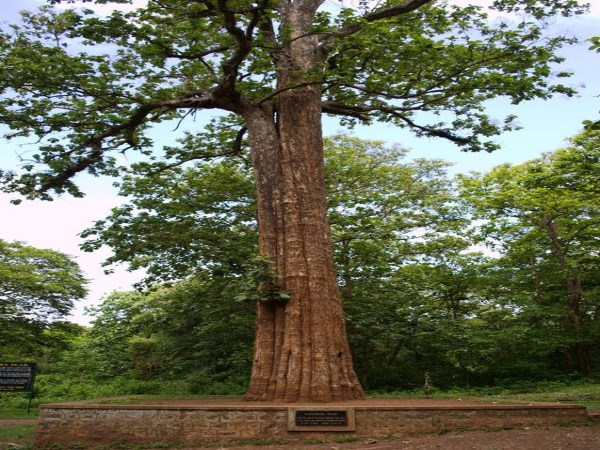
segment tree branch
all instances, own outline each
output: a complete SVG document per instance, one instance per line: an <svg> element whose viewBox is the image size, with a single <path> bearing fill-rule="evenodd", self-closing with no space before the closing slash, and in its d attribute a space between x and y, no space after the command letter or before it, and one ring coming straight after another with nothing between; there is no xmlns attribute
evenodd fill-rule
<svg viewBox="0 0 600 450"><path fill-rule="evenodd" d="M220 11L223 15L224 26L227 31L237 42L237 49L231 57L221 65L224 77L218 89L228 93L230 95L234 93L235 89L235 83L238 76L238 71L239 67L251 50L254 31L256 27L261 21L262 13L269 7L269 0L262 0L257 7L252 8L247 11L252 15L245 30L238 27L236 16L240 11L229 8L226 0L218 0L217 5Z"/></svg>
<svg viewBox="0 0 600 450"><path fill-rule="evenodd" d="M428 136L432 136L444 138L460 145L465 145L472 141L471 139L458 136L445 130L441 130L426 126L419 125L408 117L402 114L393 108L381 105L376 107L370 107L355 105L347 105L333 101L322 101L322 111L326 113L337 115L341 115L358 118L363 121L369 121L368 113L375 112L382 112L395 117L403 121L410 127L418 130Z"/></svg>
<svg viewBox="0 0 600 450"><path fill-rule="evenodd" d="M310 81L287 86L283 88L278 89L274 91L262 98L258 100L255 104L260 105L277 96L281 93L290 90L296 89L301 87L317 85L321 85L325 83L325 81L321 80L319 81Z"/></svg>
<svg viewBox="0 0 600 450"><path fill-rule="evenodd" d="M123 135L123 141L118 143L114 147L124 142L131 147L136 147L134 133L146 120L149 115L154 112L160 114L178 109L200 109L225 108L211 96L169 100L164 100L140 106L130 117L126 122L110 127L103 133L91 137L68 153L72 154L81 153L83 156L76 161L54 175L48 177L35 192L42 193L52 189L62 189L67 182L74 176L101 161L105 153L113 148L103 148L105 141L112 137Z"/></svg>
<svg viewBox="0 0 600 450"><path fill-rule="evenodd" d="M327 114L347 116L354 117L364 122L369 122L369 117L364 113L369 112L360 106L348 105L330 100L322 101L322 111Z"/></svg>
<svg viewBox="0 0 600 450"><path fill-rule="evenodd" d="M424 5L432 2L434 0L407 0L404 4L380 9L371 12L366 14L361 18L368 22L376 22L376 21L404 15L414 11ZM331 38L335 37L342 38L358 32L362 29L360 24L355 24L343 28L326 33L321 45L320 48L323 58L326 59L327 55L333 50L333 46L331 44Z"/></svg>
<svg viewBox="0 0 600 450"><path fill-rule="evenodd" d="M407 0L404 4L385 8L373 11L363 16L366 21L371 22L388 18L395 17L401 15L407 14L416 10L420 7L428 3L430 3L434 0Z"/></svg>

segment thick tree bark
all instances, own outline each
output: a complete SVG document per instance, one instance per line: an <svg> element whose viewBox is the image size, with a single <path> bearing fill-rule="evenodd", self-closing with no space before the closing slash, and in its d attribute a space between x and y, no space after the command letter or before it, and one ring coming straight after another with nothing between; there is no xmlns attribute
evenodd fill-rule
<svg viewBox="0 0 600 450"><path fill-rule="evenodd" d="M257 200L260 253L271 260L281 276L281 288L292 295L288 302L258 302L255 349L251 382L245 398L252 400L296 402L301 401L325 402L365 397L353 369L339 293L326 208L323 148L321 124L321 93L318 87L308 85L280 92L275 115L266 108L249 107L244 115L250 138L257 184ZM285 24L289 25L292 35L291 44L279 55L280 69L278 84L279 89L304 83L307 71L314 67L318 57L316 38L304 35L310 24L313 10L319 2L304 2L292 2L281 11Z"/></svg>
<svg viewBox="0 0 600 450"><path fill-rule="evenodd" d="M254 361L251 382L246 398L251 400L308 401L323 402L346 399L362 398L364 394L354 372L346 334L343 313L339 295L326 210L322 147L319 120L315 125L314 113L306 102L319 93L293 90L281 101L278 126L272 121L267 111L253 111L246 120L253 148L253 156L257 182L259 241L261 254L271 260L282 277L281 288L292 295L288 302L258 302ZM287 109L289 117L281 113Z"/></svg>

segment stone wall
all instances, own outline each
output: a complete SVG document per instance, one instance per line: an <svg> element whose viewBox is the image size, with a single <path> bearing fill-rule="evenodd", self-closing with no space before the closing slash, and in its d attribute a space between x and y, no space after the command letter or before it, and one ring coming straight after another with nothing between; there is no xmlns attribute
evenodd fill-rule
<svg viewBox="0 0 600 450"><path fill-rule="evenodd" d="M339 435L355 434L369 436L403 435L417 433L438 433L442 431L513 428L517 427L555 424L559 422L584 422L588 420L586 408L577 406L551 406L538 407L516 406L474 406L462 408L412 408L354 407L357 431L333 432L288 431L288 407L208 408L120 405L43 405L40 410L40 420L36 436L36 446L41 447L53 444L68 444L97 445L116 442L137 443L200 442L231 440L258 439L300 439L319 438L332 439Z"/></svg>

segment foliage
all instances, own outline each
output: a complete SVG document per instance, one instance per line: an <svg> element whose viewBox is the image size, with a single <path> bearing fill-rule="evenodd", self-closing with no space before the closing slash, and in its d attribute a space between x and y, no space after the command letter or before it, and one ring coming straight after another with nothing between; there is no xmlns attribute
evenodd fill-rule
<svg viewBox="0 0 600 450"><path fill-rule="evenodd" d="M234 376L229 364L240 374L248 369L241 364L249 358L251 335L246 333L244 339L236 339L236 330L225 330L231 319L229 311L245 311L245 320L251 320L251 306L238 306L236 300L264 297L276 279L266 266L266 261L248 255L256 249L247 242L255 242L255 223L248 221L241 227L241 222L254 213L248 169L242 162L209 161L188 168L165 171L153 177L130 177L124 187L132 202L114 210L111 216L83 234L94 239L87 246L108 242L115 250L115 258L146 265L152 271L151 281L159 277L165 280L186 276L191 278L171 287L167 284L145 294L131 293L113 294L95 313L96 319L90 336L94 350L86 359L89 365L98 358L111 364L94 369L97 374L126 373L134 363L130 355L131 338L151 339L156 345L155 363L158 377L182 373L196 364L215 373L204 378L204 384L219 372L224 379ZM461 221L452 205L450 182L444 175L447 164L441 161L404 162L405 150L374 141L365 141L340 135L326 140L326 177L330 194L328 208L334 236L334 249L340 271L339 278L346 302L351 333L358 335L385 332L375 311L376 302L385 302L390 290L389 274L410 260L418 261L464 248L465 242L448 234L460 226ZM219 363L208 354L181 350L204 347L199 342L211 343L215 335L222 341L210 344L222 350L225 342L231 342L230 354ZM195 335L204 325L206 308L214 312L212 327L223 327L221 334ZM211 220L207 230L187 220L188 214ZM175 187L184 183L187 187L185 201ZM237 347L244 356L238 363L232 349ZM171 248L159 244L170 239L178 243ZM198 252L180 250L199 248L203 249ZM172 352L168 362L162 355ZM165 261L179 261L168 267Z"/></svg>
<svg viewBox="0 0 600 450"><path fill-rule="evenodd" d="M292 41L284 6L267 0L248 5L238 2L152 0L133 12L115 11L103 17L88 8L58 9L50 5L22 13L21 23L6 27L1 31L0 121L12 129L9 137L39 138L38 151L22 168L24 173L4 172L5 190L46 199L54 192L82 195L73 178L79 172L117 176L123 173L121 153L132 150L151 159L155 170L219 155L239 154L244 128L240 128L249 108L277 107L277 98L283 92L311 85L320 85L323 112L341 117L345 123L379 121L410 129L418 135L445 138L468 150L494 150L497 146L488 138L516 126L512 116L494 121L484 110L484 101L503 96L515 104L535 98L547 98L556 93L573 94L573 90L552 80L570 75L552 70L553 64L563 61L555 52L573 39L546 34L542 19L585 12L574 0L504 0L493 3L493 9L524 14L517 23L506 20L492 22L481 8L426 1L378 3L370 12L341 8L337 15L318 7L320 2L309 2L315 9L306 28L319 39L319 62L303 74L304 83L282 87L276 84L277 74L286 67L282 52ZM180 146L165 146L162 158L153 152L154 130L157 123L193 126L193 131L180 135ZM187 120L198 110L221 109L228 115L201 131Z"/></svg>
<svg viewBox="0 0 600 450"><path fill-rule="evenodd" d="M384 277L397 266L410 260L417 260L445 245L451 245L446 235L459 227L461 221L452 205L453 198L450 181L446 177L447 162L440 160L425 160L405 161L406 150L398 146L389 146L379 141L362 140L343 135L339 135L326 140L325 152L326 166L325 172L328 195L328 217L331 224L336 260L344 297L348 299L352 296L352 283L361 279L375 281Z"/></svg>
<svg viewBox="0 0 600 450"><path fill-rule="evenodd" d="M573 145L517 166L501 165L484 175L463 176L461 180L462 194L472 207L473 218L480 221L476 227L477 233L492 248L503 253L499 264L507 268L503 271L514 275L508 278L512 287L519 285L521 293L526 295L516 305L520 308L533 308L535 320L542 320L562 337L563 346L576 345L582 372L590 369L589 356L585 356L586 348L597 337L598 291L598 266L597 237L600 230L600 204L598 200L599 185L600 149L597 131L589 131L572 139Z"/></svg>
<svg viewBox="0 0 600 450"><path fill-rule="evenodd" d="M519 166L499 166L487 174L460 177L463 204L458 203L441 161L405 162L403 149L337 135L328 141L326 174L330 188L329 209L353 355L359 375L366 386L378 390L421 389L427 371L435 393L462 386L457 395L484 393L503 395L555 388L557 381L577 380L571 354L574 337L567 317L561 271L551 240L534 226L539 216L553 211L570 269L581 278L584 291L581 307L585 336L593 355L600 337L597 322L599 284L595 243L598 134L588 132L572 138L572 146ZM37 395L54 400L136 394L227 394L243 392L250 367L254 317L252 302L242 301L263 279L251 270L261 272L247 255L244 237L254 234L252 221L245 228L228 226L250 212L253 204L247 174L235 167L233 182L220 162L207 162L195 169L198 179L183 170L155 178L158 186L178 185L177 174L185 174L188 185L205 186L219 174L227 181L228 190L218 184L207 198L205 189L198 189L198 203L190 191L189 204L205 204L213 218L214 239L202 249L212 263L179 255L182 267L195 262L195 274L179 282L159 284L142 292L114 293L92 311L94 322L88 333L58 321L50 324L38 352L44 375L39 377ZM132 203L146 208L130 208L143 216L125 214L122 221L116 210L106 224L114 242L129 242L128 233L144 243L143 229L156 241L187 209L163 192L154 199L151 181L140 177L140 190L131 178ZM166 225L137 226L167 205L172 208ZM486 256L468 251L475 238L485 239L500 253ZM556 399L596 402L592 388L582 388L582 395L566 390ZM162 258L165 248L149 253L146 262ZM210 198L220 199L228 191L227 204L217 201L211 206ZM219 255L234 269L226 271ZM480 221L468 222L467 211Z"/></svg>
<svg viewBox="0 0 600 450"><path fill-rule="evenodd" d="M19 242L9 242L0 240L0 345L2 358L31 358L44 342L54 341L56 346L69 339L68 335L76 331L77 326L59 322L68 315L75 301L86 295L86 281L78 266L68 255L52 250L35 248Z"/></svg>
<svg viewBox="0 0 600 450"><path fill-rule="evenodd" d="M253 189L250 170L243 160L215 160L198 163L186 168L176 167L153 174L130 175L123 179L120 193L132 199L130 203L113 209L111 215L83 233L83 237L95 237L86 242L82 249L92 251L104 245L110 246L115 254L106 261L108 265L117 262L127 262L132 269L146 268L149 283L182 279L199 271L209 270L214 273L240 273L243 266L257 254L257 242Z"/></svg>
<svg viewBox="0 0 600 450"><path fill-rule="evenodd" d="M426 289L418 296L406 284L398 285L409 272L413 277L464 249L469 244L455 234L463 223L455 207L450 181L445 177L446 162L434 160L404 161L405 151L376 141L365 141L340 135L326 140L326 177L329 193L328 210L334 238L334 252L340 269L339 278L346 305L349 329L359 370L365 373L364 382L370 377L366 372L383 372L373 367L373 360L393 360L393 381L375 380L376 385L420 382L420 374L407 381L406 372L414 372L415 367L407 364L406 356L397 359L393 349L411 340L417 344L404 352L410 354L419 346L406 328L407 317L420 314L412 309L420 302L429 302ZM222 222L223 235L204 247L206 256L221 255L222 245L240 245L253 229L244 230L241 239L236 237L243 229L228 225L239 222L236 217L251 214L240 208L226 209L209 201L227 193L228 205L251 205L249 190L244 177L228 178L224 173L221 162L205 162L192 169L167 171L156 178L156 190L147 178L132 179L127 191L134 194L129 205L125 205L85 234L98 244L106 240L116 246L116 255L129 255L132 239L146 244L147 256L143 262L152 268L155 260L159 263L166 250L153 244L169 238L171 225L186 221L186 204L178 204L179 195L172 198L161 193L162 187L180 184L179 176L184 175L188 186L208 186L208 180L220 179L229 181L223 184L215 183L209 198L205 197L206 189L189 191L187 202L198 206L193 213L201 217L210 215L215 223ZM105 358L118 349L121 356L113 359L130 366L133 361L127 356L129 339L136 334L162 342L174 321L153 299L172 290L167 285L155 293L145 295L129 293L138 299L112 308L113 297L108 299L96 321L92 335L95 342L115 324L124 329L107 342L106 349L94 352ZM249 249L244 247L225 255L226 261L240 261L229 265L230 271L223 270L222 262L215 258L208 264L193 253L174 255L182 262L181 267L205 266L202 277L210 283L196 284L198 290L210 289L193 297L198 304L200 297L216 303L214 322L220 324L228 302L263 294L255 288L265 283L262 271L246 255ZM177 333L169 334L180 349L192 345L189 329L178 328ZM162 316L160 335L140 330L137 325L149 318L151 322ZM196 234L179 234L179 248L193 248ZM149 223L147 217L160 217L166 204L169 208L170 220ZM200 305L196 305L193 310L184 310L189 320L199 320ZM161 276L168 280L179 275L177 267L165 271ZM184 297L175 304L178 308L193 300L182 290ZM102 372L123 372L127 368L113 366ZM172 288L177 290L196 282L192 279ZM251 338L239 342L249 353ZM429 276L410 280L422 284ZM214 367L206 360L202 360L203 368ZM211 293L210 284L221 286ZM221 368L224 377L230 371ZM220 207L218 217L212 213ZM144 306L134 307L139 300ZM430 342L427 336L420 343Z"/></svg>
<svg viewBox="0 0 600 450"><path fill-rule="evenodd" d="M282 290L280 286L280 281L281 277L274 268L272 263L269 259L263 258L258 256L243 265L244 273L239 289L243 291L234 298L241 301L245 300L265 302L284 302L290 299L290 294Z"/></svg>
<svg viewBox="0 0 600 450"><path fill-rule="evenodd" d="M117 376L149 381L162 380L172 385L177 382L185 392L223 394L241 391L246 384L249 373L253 335L253 304L234 300L240 293L237 279L213 279L199 275L171 287L162 286L145 293L133 292L113 293L97 308L90 311L95 317L89 336L73 351L64 356L61 363L55 365L55 373L70 372L77 375L74 384L94 378L105 383ZM151 384L140 384L143 393L150 393ZM125 393L135 393L124 384ZM162 391L157 381L155 389Z"/></svg>
<svg viewBox="0 0 600 450"><path fill-rule="evenodd" d="M598 134L587 132L572 138L572 146L519 166L499 166L486 175L460 176L462 204L456 201L456 188L445 176L446 162L432 160L404 161L404 149L340 135L327 140L326 176L330 192L328 206L351 344L357 371L366 387L385 390L420 389L427 371L436 390L459 386L523 386L543 380L563 380L573 378L572 347L576 339L568 319L561 267L550 238L535 226L544 214L552 213L568 262L567 273L581 278L584 295L581 304L583 332L594 359L600 332L597 326L599 283L595 248ZM158 245L196 206L193 215L210 217L209 235L199 252L174 255L181 264L163 275L165 280L187 277L182 281L156 284L142 292L114 293L90 312L95 318L90 331L55 321L44 332L44 343L37 348L43 373L37 390L42 396L59 399L142 393L243 393L250 366L254 316L252 302L242 301L273 276L265 276L266 260L255 264L246 240L254 242L253 206L249 169L241 162L209 161L192 168L169 171L152 179L130 177L127 187L131 201L93 228L98 243L105 232L121 257L136 256L127 246L134 241L147 253L143 264L165 267L162 257L170 258L166 247ZM194 248L194 240L207 230L180 228L179 248ZM484 237L497 253L487 256L469 251L471 245ZM184 203L174 187L181 183L180 176L191 187ZM168 210L168 220L149 221L148 217L161 217Z"/></svg>
<svg viewBox="0 0 600 450"><path fill-rule="evenodd" d="M498 385L528 380L561 379L572 376L573 364L567 363L573 341L564 305L564 295L548 245L538 234L494 234L491 244L506 251L500 257L468 252L476 236L469 232L468 204L458 204L453 184L445 176L446 163L434 160L405 161L403 149L341 135L328 139L326 149L329 215L355 365L364 385L372 389L420 388L428 371L436 387ZM120 255L127 256L132 239L146 246L144 264L159 266L168 249L152 243L168 239L173 226L186 220L188 204L200 206L193 213L200 217L211 216L211 230L221 230L204 243L202 253L176 254L181 267L195 267L196 275L181 283L165 284L145 293L117 293L92 313L96 316L90 339L64 361L73 369L81 366L82 378L97 376L107 380L115 374L153 380L181 379L192 392L239 392L244 384L251 353L253 306L237 301L252 295L264 279L253 274L262 270L253 264L245 238L253 242L254 224L248 220L246 228L239 226L239 217L251 217L253 201L246 166L215 161L202 163L191 169L170 171L154 178L156 190L148 178L130 179L131 204L123 206L87 234L102 243L104 232ZM554 197L544 190L557 183L566 196L574 196L563 204L575 212L577 197L592 215L590 198L596 178L593 165L588 164L596 144L595 134L575 136L573 149L549 154L546 159L529 163L538 170L527 191L515 186L514 195L538 196L531 202L537 212ZM593 326L597 307L597 280L593 252L580 248L576 252L587 293L582 308L589 343L598 342L598 329ZM561 216L561 223L575 231L578 221L583 221L577 245L593 245L593 228L586 215ZM518 223L500 211L491 222L475 222L480 230L520 230ZM206 189L190 190L185 203L167 195L171 186L179 185L181 175L189 186L206 186L219 178L209 196ZM470 194L465 185L478 177L462 177L462 195L482 204L495 198L493 189ZM194 248L194 240L203 230L179 234L179 248ZM167 280L189 273L176 268L161 275ZM146 218L159 216L169 206L169 220L150 222ZM149 351L144 356L131 351L136 342ZM529 251L538 252L534 272L530 263ZM518 175L508 174L502 180L520 183Z"/></svg>

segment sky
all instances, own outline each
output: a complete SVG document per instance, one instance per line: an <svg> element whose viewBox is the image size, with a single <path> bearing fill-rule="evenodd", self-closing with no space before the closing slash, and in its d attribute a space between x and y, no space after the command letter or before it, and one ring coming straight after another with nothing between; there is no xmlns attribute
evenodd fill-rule
<svg viewBox="0 0 600 450"><path fill-rule="evenodd" d="M455 163L452 172L486 171L501 163L518 164L565 145L566 139L579 131L584 120L600 120L600 54L588 51L589 43L584 42L561 52L566 59L560 70L571 70L575 74L567 83L577 88L579 92L575 98L558 97L545 101L532 101L515 107L499 99L490 103L489 108L499 119L508 114L517 114L522 130L504 134L495 140L501 144L501 149L493 153L464 153L451 144L440 139L418 139L405 131L381 125L355 128L351 133L361 138L382 140L392 143L399 143L412 150L409 157L441 158ZM83 315L84 307L98 304L102 297L116 290L127 290L144 276L142 272L130 273L121 265L110 275L105 275L101 264L110 254L110 249L105 249L92 253L83 253L78 249L82 241L78 234L108 214L111 208L121 204L125 199L116 196L116 192L108 179L87 178L81 183L87 195L81 200L65 196L52 202L26 201L19 206L9 205L8 196L0 194L0 239L11 241L17 240L41 248L52 248L73 256L89 280L89 293L85 300L78 303L70 320L83 324L89 323L91 317ZM600 0L593 0L591 13L585 16L558 21L552 25L554 32L566 32L578 36L582 41L600 33ZM41 4L43 0L0 0L0 22L9 23L16 20L18 10L33 9ZM16 169L18 162L17 155L24 151L0 139L0 169ZM324 124L325 135L346 131L334 122L326 120ZM335 9L340 3L333 0L327 0L327 7ZM346 5L359 2L356 0L347 0L340 2ZM474 0L480 4L489 4L493 0ZM455 3L474 3L467 0L454 0Z"/></svg>

